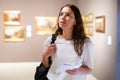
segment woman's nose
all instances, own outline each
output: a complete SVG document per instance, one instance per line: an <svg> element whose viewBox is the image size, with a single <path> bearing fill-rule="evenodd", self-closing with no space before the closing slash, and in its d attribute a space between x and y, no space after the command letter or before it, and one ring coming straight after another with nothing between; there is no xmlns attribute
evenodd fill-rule
<svg viewBox="0 0 120 80"><path fill-rule="evenodd" d="M61 18L64 19L65 17L65 15L62 15Z"/></svg>

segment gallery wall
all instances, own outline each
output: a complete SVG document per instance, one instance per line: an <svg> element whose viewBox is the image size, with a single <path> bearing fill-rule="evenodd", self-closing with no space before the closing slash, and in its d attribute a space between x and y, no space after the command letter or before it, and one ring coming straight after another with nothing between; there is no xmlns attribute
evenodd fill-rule
<svg viewBox="0 0 120 80"><path fill-rule="evenodd" d="M75 1L73 0L34 0L36 1L30 0L1 0L0 3L0 35L0 62L23 62L36 61L40 61L41 59L42 47L43 43L47 36L41 35L37 35L35 31L35 16L56 17L58 16L59 9L60 9L62 5L69 3L75 4ZM4 26L5 28L3 21L3 11L7 11L5 10L17 10L21 11L21 19L20 26L22 26L26 28L27 25L30 25L32 28L32 37L28 38L29 37L25 37L25 41L21 42L17 41L5 42L3 38L4 36Z"/></svg>
<svg viewBox="0 0 120 80"><path fill-rule="evenodd" d="M77 5L79 8L82 14L84 14L93 13L94 17L93 26L94 30L93 31L93 36L91 36L89 37L93 40L94 46L94 58L95 66L94 64L95 70L94 68L93 75L100 80L116 80L115 78L116 56L116 43L117 21L117 0L74 0L34 0L36 1L30 0L1 0L0 3L0 46L0 62L36 62L41 60L42 46L44 41L47 37L48 36L36 35L35 30L35 16L57 16L60 8L63 5L67 3L71 3ZM26 27L27 25L31 25L32 29L32 37L28 38L29 37L26 37L24 42L4 42L4 38L3 40L4 34L3 14L4 9L5 10L20 10L21 12L21 24L19 25ZM96 16L100 16L103 15L105 16L105 33L96 32L95 29L95 18ZM108 45L107 40L109 36L112 38L112 45Z"/></svg>
<svg viewBox="0 0 120 80"><path fill-rule="evenodd" d="M78 4L76 5L78 5L80 9L82 14L84 14L93 13L94 17L94 19L95 21L95 17L100 16L105 16L105 33L97 32L96 33L95 27L95 23L93 24L94 32L92 37L90 38L93 40L94 46L94 58L95 68L93 72L93 73L98 79L99 80L116 80L116 40L117 18L117 0L88 0L80 0ZM108 41L109 43L108 38L111 37L112 41L111 39L111 43L109 46Z"/></svg>

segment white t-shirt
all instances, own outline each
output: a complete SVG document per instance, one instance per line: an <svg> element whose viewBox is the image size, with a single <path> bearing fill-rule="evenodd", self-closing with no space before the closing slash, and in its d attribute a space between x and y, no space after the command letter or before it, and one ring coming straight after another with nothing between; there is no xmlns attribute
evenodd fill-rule
<svg viewBox="0 0 120 80"><path fill-rule="evenodd" d="M55 42L56 46L56 52L54 56L52 56L52 64L47 75L48 79L51 80L84 80L86 79L86 75L76 74L78 75L70 75L64 71L60 72L55 71L61 66L65 64L70 65L80 65L79 67L84 64L85 65L86 65L91 69L93 69L93 45L90 39L88 39L86 40L84 45L83 48L83 52L81 56L78 56L74 49L74 44L73 40L64 40L59 37L57 37ZM44 44L43 50L45 50L50 44L52 36L51 36L47 38Z"/></svg>

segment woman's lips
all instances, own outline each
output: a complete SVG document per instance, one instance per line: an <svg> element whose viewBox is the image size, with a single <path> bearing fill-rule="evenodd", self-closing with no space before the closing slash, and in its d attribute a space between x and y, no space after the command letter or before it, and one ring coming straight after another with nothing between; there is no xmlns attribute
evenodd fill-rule
<svg viewBox="0 0 120 80"><path fill-rule="evenodd" d="M61 26L62 25L66 23L64 21L60 21Z"/></svg>

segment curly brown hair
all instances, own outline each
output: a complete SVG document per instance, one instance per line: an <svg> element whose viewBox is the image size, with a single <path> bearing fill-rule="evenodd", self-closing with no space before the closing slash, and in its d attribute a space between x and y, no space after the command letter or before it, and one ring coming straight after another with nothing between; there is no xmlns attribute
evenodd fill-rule
<svg viewBox="0 0 120 80"><path fill-rule="evenodd" d="M69 7L73 12L75 16L76 24L73 29L72 38L74 42L74 46L75 50L78 54L80 56L81 55L83 50L82 49L85 42L86 38L88 38L85 33L84 30L83 22L81 14L79 10L76 6L71 4L69 4L62 6L62 8L60 10L58 17L59 18L61 11L64 7ZM59 23L57 19L57 27L58 27L55 33L58 35L62 35L63 34L63 30L59 27Z"/></svg>

